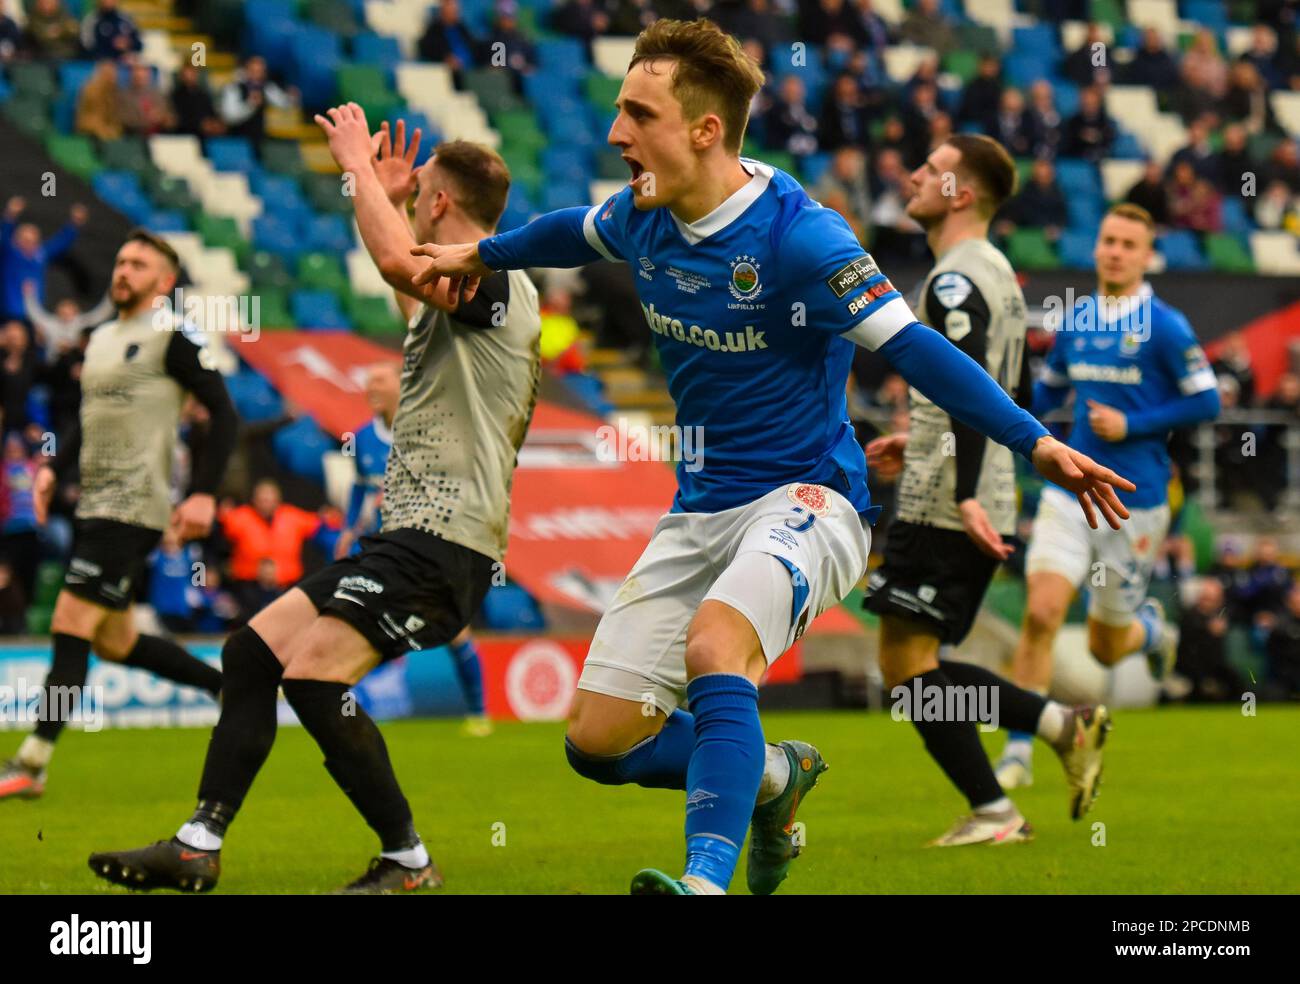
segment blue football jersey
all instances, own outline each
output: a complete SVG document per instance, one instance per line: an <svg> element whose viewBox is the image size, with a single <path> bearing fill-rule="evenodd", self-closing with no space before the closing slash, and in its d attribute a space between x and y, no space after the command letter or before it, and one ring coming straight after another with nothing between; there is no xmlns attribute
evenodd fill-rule
<svg viewBox="0 0 1300 984"><path fill-rule="evenodd" d="M760 162L741 160L753 179L713 212L692 224L683 223L668 209L636 210L631 186L586 213L583 230L588 243L605 258L628 262L676 406L678 427L701 428L700 463L679 462L673 511L712 512L744 505L788 482L820 483L841 492L860 513L869 510L865 459L848 419L845 390L854 348L846 332L873 350L916 319L908 306L865 251L841 216L811 200L793 177Z"/></svg>
<svg viewBox="0 0 1300 984"><path fill-rule="evenodd" d="M356 475L346 519L346 525L353 529L361 517L362 510L375 501L381 493L388 456L391 449L392 434L381 418L376 417L356 432L354 444ZM371 521L361 533L375 533L380 527L379 513L377 509ZM354 544L353 553L360 548Z"/></svg>
<svg viewBox="0 0 1300 984"><path fill-rule="evenodd" d="M1119 494L1125 504L1133 508L1150 508L1165 504L1170 473L1167 429L1144 435L1131 434L1119 443L1103 440L1094 433L1088 421L1090 399L1131 415L1206 391L1217 391L1217 380L1186 318L1181 312L1156 298L1144 283L1136 305L1130 302L1108 312L1105 304L1092 297L1080 299L1062 329L1058 329L1043 371L1042 382L1051 387L1074 387L1074 420L1068 444L1137 484L1137 492Z"/></svg>

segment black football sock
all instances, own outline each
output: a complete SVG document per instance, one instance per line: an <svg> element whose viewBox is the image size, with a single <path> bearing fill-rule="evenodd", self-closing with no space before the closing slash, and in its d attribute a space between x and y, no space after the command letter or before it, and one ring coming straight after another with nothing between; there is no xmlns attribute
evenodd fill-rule
<svg viewBox="0 0 1300 984"><path fill-rule="evenodd" d="M156 675L184 685L200 688L215 696L222 687L222 673L215 668L194 656L176 642L156 636L141 634L133 648L123 662L127 666L145 669Z"/></svg>
<svg viewBox="0 0 1300 984"><path fill-rule="evenodd" d="M202 824L218 837L223 836L273 745L277 729L276 700L283 669L275 655L253 629L244 626L228 638L222 650L223 688L220 718L212 732L199 788L199 803L191 822Z"/></svg>
<svg viewBox="0 0 1300 984"><path fill-rule="evenodd" d="M913 708L913 723L923 740L928 752L952 782L966 798L973 809L995 802L1004 796L980 741L975 720L924 720L923 708ZM905 681L903 686L912 691L918 680L921 688L936 687L945 695L954 683L942 669L934 669Z"/></svg>
<svg viewBox="0 0 1300 984"><path fill-rule="evenodd" d="M290 679L283 682L285 696L305 728L317 742L325 756L325 768L380 838L384 852L399 852L419 844L410 808L397 782L382 735L372 718L349 697L347 684L327 681Z"/></svg>
<svg viewBox="0 0 1300 984"><path fill-rule="evenodd" d="M51 667L47 675L41 701L40 718L33 732L37 737L51 743L56 741L66 724L64 710L71 711L73 702L68 699L68 688L83 688L86 682L91 644L89 640L57 632L53 634L53 653Z"/></svg>
<svg viewBox="0 0 1300 984"><path fill-rule="evenodd" d="M940 669L958 686L971 686L997 688L998 698L998 727L1036 735L1040 717L1048 702L1047 698L1017 685L980 666L963 662L940 660Z"/></svg>

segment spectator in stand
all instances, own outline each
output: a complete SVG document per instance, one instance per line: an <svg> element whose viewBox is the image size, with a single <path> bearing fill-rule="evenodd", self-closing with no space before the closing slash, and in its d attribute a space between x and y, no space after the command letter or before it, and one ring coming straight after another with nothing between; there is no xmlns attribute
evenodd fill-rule
<svg viewBox="0 0 1300 984"><path fill-rule="evenodd" d="M116 310L110 297L107 293L97 306L83 313L75 300L68 298L57 303L53 312L46 309L38 301L34 283L28 282L24 287L25 313L34 330L36 342L43 352L43 361L48 364L53 362L66 352L78 346L83 332L113 318Z"/></svg>
<svg viewBox="0 0 1300 984"><path fill-rule="evenodd" d="M1290 42L1284 46L1280 46L1277 62L1280 79L1279 88L1300 91L1300 29L1294 29L1291 33Z"/></svg>
<svg viewBox="0 0 1300 984"><path fill-rule="evenodd" d="M1063 122L1055 104L1055 97L1051 83L1045 79L1035 80L1030 89L1030 105L1029 110L1035 135L1035 143L1031 154L1036 157L1054 158L1057 154L1060 142Z"/></svg>
<svg viewBox="0 0 1300 984"><path fill-rule="evenodd" d="M1063 133L1060 152L1062 156L1082 158L1096 163L1108 155L1116 137L1116 128L1114 122L1105 112L1101 91L1095 87L1080 90L1079 111L1066 122Z"/></svg>
<svg viewBox="0 0 1300 984"><path fill-rule="evenodd" d="M1088 88L1094 86L1106 86L1111 80L1110 53L1104 41L1101 26L1098 22L1090 22L1087 27L1085 39L1081 46L1065 58L1062 67L1062 72L1067 79L1081 88Z"/></svg>
<svg viewBox="0 0 1300 984"><path fill-rule="evenodd" d="M980 57L975 77L965 86L956 125L975 124L983 131L990 131L994 128L1003 90L1000 62L996 56L985 54Z"/></svg>
<svg viewBox="0 0 1300 984"><path fill-rule="evenodd" d="M941 11L939 0L917 0L916 4L905 18L901 27L901 35L904 40L920 46L932 48L940 55L946 54L957 45L953 26Z"/></svg>
<svg viewBox="0 0 1300 984"><path fill-rule="evenodd" d="M1043 228L1048 238L1054 241L1059 238L1061 229L1069 222L1065 199L1056 182L1054 164L1046 158L1038 158L1033 162L1030 180L1006 205L998 223L1002 234L1008 234L1014 227Z"/></svg>
<svg viewBox="0 0 1300 984"><path fill-rule="evenodd" d="M219 109L222 122L232 135L245 137L258 147L264 138L266 125L265 115L268 104L283 109L293 108L299 100L296 87L282 88L269 78L265 61L261 56L253 55L246 59L243 66L221 92Z"/></svg>
<svg viewBox="0 0 1300 984"><path fill-rule="evenodd" d="M865 44L866 38L857 11L843 0L816 0L801 5L799 20L801 35L814 44L824 47L830 38L837 36L851 39L854 44Z"/></svg>
<svg viewBox="0 0 1300 984"><path fill-rule="evenodd" d="M850 146L845 146L836 151L827 170L811 192L811 197L823 205L841 213L860 242L866 242L868 229L867 222L871 206L870 189L866 174L866 157L860 149Z"/></svg>
<svg viewBox="0 0 1300 984"><path fill-rule="evenodd" d="M568 1L551 12L551 25L554 30L577 38L583 41L587 48L589 59L592 41L597 37L608 32L610 25L610 17L599 0L566 0ZM427 31L425 37L421 39L421 55L428 60L439 60L424 55L424 40L430 36ZM430 31L434 30L431 23Z"/></svg>
<svg viewBox="0 0 1300 984"><path fill-rule="evenodd" d="M859 27L856 37L860 47L865 49L874 57L880 58L891 40L891 30L883 17L873 9L873 0L851 0Z"/></svg>
<svg viewBox="0 0 1300 984"><path fill-rule="evenodd" d="M1170 220L1171 227L1203 233L1222 231L1222 196L1208 179L1197 176L1190 162L1185 160L1175 165L1169 182Z"/></svg>
<svg viewBox="0 0 1300 984"><path fill-rule="evenodd" d="M5 433L14 432L21 433L28 423L27 402L30 391L40 367L40 362L31 344L27 327L20 320L9 320L0 332L0 407L3 411L2 423Z"/></svg>
<svg viewBox="0 0 1300 984"><path fill-rule="evenodd" d="M541 327L539 347L544 367L562 376L584 372L586 364L581 345L581 329L572 313L572 296L569 290L557 284L548 284L543 294L541 309Z"/></svg>
<svg viewBox="0 0 1300 984"><path fill-rule="evenodd" d="M10 432L4 440L3 480L6 508L0 533L0 556L10 567L26 598L33 598L40 555L38 528L33 499L33 489L38 463L29 452L22 436L16 432Z"/></svg>
<svg viewBox="0 0 1300 984"><path fill-rule="evenodd" d="M1216 101L1222 99L1227 88L1228 66L1219 51L1216 35L1209 28L1201 27L1196 32L1188 49L1184 54L1180 66L1185 83L1205 91Z"/></svg>
<svg viewBox="0 0 1300 984"><path fill-rule="evenodd" d="M1000 142L1013 157L1030 157L1038 138L1033 118L1026 109L1024 98L1020 91L1012 86L1003 90L997 114L990 135Z"/></svg>
<svg viewBox="0 0 1300 984"><path fill-rule="evenodd" d="M1291 571L1279 562L1279 549L1276 539L1263 535L1256 541L1253 562L1247 570L1247 580L1239 595L1245 617L1258 629L1266 631L1271 628L1283 611L1294 581Z"/></svg>
<svg viewBox="0 0 1300 984"><path fill-rule="evenodd" d="M1255 200L1254 219L1260 229L1269 231L1288 230L1300 236L1300 199L1292 195L1287 186L1281 181L1272 181Z"/></svg>
<svg viewBox="0 0 1300 984"><path fill-rule="evenodd" d="M1286 424L1269 425L1260 439L1259 460L1261 479L1258 488L1266 510L1272 512L1277 508L1282 494L1288 484L1288 465L1286 448L1283 439L1287 428ZM1280 375L1274 394L1262 405L1265 410L1285 415L1291 427L1300 427L1300 376L1290 372Z"/></svg>
<svg viewBox="0 0 1300 984"><path fill-rule="evenodd" d="M1267 85L1254 64L1243 57L1233 64L1229 77L1229 84L1220 105L1220 114L1224 120L1241 123L1250 135L1282 132L1272 109Z"/></svg>
<svg viewBox="0 0 1300 984"><path fill-rule="evenodd" d="M876 155L885 150L895 150L904 161L905 167L907 162L907 155L910 151L902 123L897 115L891 115L885 118L878 136L874 143L874 150Z"/></svg>
<svg viewBox="0 0 1300 984"><path fill-rule="evenodd" d="M928 82L923 82L913 87L910 99L903 108L900 117L904 132L904 159L910 169L921 165L930 152L933 124L939 112L937 86Z"/></svg>
<svg viewBox="0 0 1300 984"><path fill-rule="evenodd" d="M426 61L446 63L457 78L464 69L473 68L483 60L481 42L462 21L459 0L443 0L440 6L435 9L424 33L418 41L419 56Z"/></svg>
<svg viewBox="0 0 1300 984"><path fill-rule="evenodd" d="M1250 406L1255 403L1256 393L1256 382L1253 370L1253 360L1248 342L1244 334L1235 330L1224 337L1219 356L1212 362L1212 369L1218 377L1231 377L1237 386L1239 405Z"/></svg>
<svg viewBox="0 0 1300 984"><path fill-rule="evenodd" d="M774 15L767 0L729 0L714 6L711 15L723 30L740 39L757 41L766 56L778 45L789 40L789 33L782 19Z"/></svg>
<svg viewBox="0 0 1300 984"><path fill-rule="evenodd" d="M17 223L26 206L24 198L16 196L8 200L0 225L0 270L2 274L0 301L0 317L22 319L26 312L24 284L34 284L37 302L44 302L46 269L49 263L67 251L76 239L88 216L85 206L78 204L71 206L68 223L47 241L43 242L38 227L31 222Z"/></svg>
<svg viewBox="0 0 1300 984"><path fill-rule="evenodd" d="M941 110L934 114L931 120L929 144L926 155L948 140L955 132L951 116L947 113Z"/></svg>
<svg viewBox="0 0 1300 984"><path fill-rule="evenodd" d="M62 0L36 0L24 29L24 47L33 59L53 61L73 60L81 57L80 29L75 19L69 15L63 6Z"/></svg>
<svg viewBox="0 0 1300 984"><path fill-rule="evenodd" d="M833 86L824 102L818 129L819 144L822 150L833 151L845 146L865 147L869 144L871 115L857 81L852 74L844 73L837 77Z"/></svg>
<svg viewBox="0 0 1300 984"><path fill-rule="evenodd" d="M122 104L116 63L110 60L102 60L96 66L90 78L83 86L78 98L75 122L76 132L104 141L117 140L123 133L121 114Z"/></svg>
<svg viewBox="0 0 1300 984"><path fill-rule="evenodd" d="M1185 162L1190 164L1197 177L1206 178L1217 184L1221 176L1218 170L1219 159L1211 139L1211 134L1215 126L1215 118L1209 114L1196 118L1188 128L1188 143L1174 153L1169 162L1168 173L1171 177L1178 164Z"/></svg>
<svg viewBox="0 0 1300 984"><path fill-rule="evenodd" d="M23 34L17 23L9 16L0 11L0 65L8 64L19 54L23 40Z"/></svg>
<svg viewBox="0 0 1300 984"><path fill-rule="evenodd" d="M1254 458L1246 455L1245 450L1248 445L1249 428L1244 428L1239 424L1217 423L1214 428L1217 493L1224 507L1233 508L1235 498L1241 492L1254 493L1253 473ZM1240 388L1236 380L1230 375L1218 375L1218 381L1222 411L1233 411L1245 405L1240 398ZM1235 599L1231 586L1228 590L1230 600Z"/></svg>
<svg viewBox="0 0 1300 984"><path fill-rule="evenodd" d="M1174 91L1179 85L1179 75L1177 63L1167 50L1160 32L1156 28L1148 26L1143 31L1141 43L1124 73L1125 83L1131 85L1143 85L1151 87L1158 95Z"/></svg>
<svg viewBox="0 0 1300 984"><path fill-rule="evenodd" d="M1129 189L1125 196L1125 201L1139 205L1148 211L1158 226L1163 227L1168 225L1170 216L1168 193L1165 184L1162 167L1156 161L1148 160L1142 178Z"/></svg>
<svg viewBox="0 0 1300 984"><path fill-rule="evenodd" d="M765 119L766 142L769 149L785 151L797 157L805 157L818 151L818 122L806 107L806 93L803 81L799 76L791 74L781 80L778 96L769 109Z"/></svg>
<svg viewBox="0 0 1300 984"><path fill-rule="evenodd" d="M121 118L124 130L130 135L145 136L173 129L174 122L167 100L154 80L152 66L137 62L131 67L128 87L121 92L122 107Z"/></svg>
<svg viewBox="0 0 1300 984"><path fill-rule="evenodd" d="M221 572L215 565L208 565L205 569L205 580L200 586L200 607L196 614L196 632L206 634L224 634L239 617L239 606L237 600L225 587Z"/></svg>
<svg viewBox="0 0 1300 984"><path fill-rule="evenodd" d="M303 576L302 552L304 544L319 532L322 524L319 515L283 502L280 487L273 479L263 479L254 486L249 504L223 510L219 517L223 534L231 546L230 570L232 581L232 592L240 603L242 619L246 621L265 604L267 589L285 590Z"/></svg>
<svg viewBox="0 0 1300 984"><path fill-rule="evenodd" d="M1286 139L1277 144L1270 156L1269 164L1264 168L1264 177L1266 184L1278 181L1284 183L1292 194L1300 194L1300 153L1296 139Z"/></svg>
<svg viewBox="0 0 1300 984"><path fill-rule="evenodd" d="M1190 683L1191 690L1186 699L1195 702L1236 700L1242 692L1241 680L1227 661L1226 641L1229 628L1222 583L1212 578L1207 578L1202 583L1197 594L1195 604L1184 609L1179 624L1179 636L1175 672Z"/></svg>
<svg viewBox="0 0 1300 984"><path fill-rule="evenodd" d="M206 567L202 565L199 545L194 542L182 544L172 528L164 532L158 548L149 556L148 599L162 624L173 634L187 634L197 631L197 614L205 603L199 585L206 581Z"/></svg>
<svg viewBox="0 0 1300 984"><path fill-rule="evenodd" d="M89 57L95 59L119 59L124 56L142 50L140 35L132 19L118 9L118 0L98 0L95 10L86 15L81 24L81 42Z"/></svg>
<svg viewBox="0 0 1300 984"><path fill-rule="evenodd" d="M873 231L874 254L878 257L920 259L924 257L926 249L924 232L916 221L906 214L906 204L912 194L911 178L898 151L894 149L883 149L876 153L871 191L873 200L869 221Z"/></svg>
<svg viewBox="0 0 1300 984"><path fill-rule="evenodd" d="M1204 60L1194 60L1189 63L1185 60L1180 66L1182 82L1168 97L1167 101L1169 109L1179 114L1185 125L1190 125L1192 121L1207 114L1217 114L1221 97L1215 93L1210 83L1210 63Z"/></svg>
<svg viewBox="0 0 1300 984"><path fill-rule="evenodd" d="M225 133L225 126L219 117L212 97L197 66L187 62L177 71L170 98L175 133L202 137L216 136Z"/></svg>
<svg viewBox="0 0 1300 984"><path fill-rule="evenodd" d="M1260 23L1253 26L1250 49L1241 57L1244 61L1249 62L1260 76L1266 88L1273 89L1281 87L1285 82L1279 57L1277 33L1267 24ZM1293 33L1300 24L1295 24L1292 28Z"/></svg>
<svg viewBox="0 0 1300 984"><path fill-rule="evenodd" d="M518 6L515 0L502 0L496 7L493 22L484 46L487 63L494 66L502 65L514 73L517 81L533 73L537 65L535 45L518 29Z"/></svg>
<svg viewBox="0 0 1300 984"><path fill-rule="evenodd" d="M1247 134L1244 127L1235 123L1225 127L1223 131L1222 148L1216 156L1214 171L1217 175L1219 189L1226 196L1242 197L1247 189L1246 175L1254 175L1253 184L1258 185L1258 170L1248 152Z"/></svg>
<svg viewBox="0 0 1300 984"><path fill-rule="evenodd" d="M1300 699L1300 585L1291 587L1286 597L1285 609L1268 636L1265 647L1268 659L1268 678L1264 691L1265 699Z"/></svg>

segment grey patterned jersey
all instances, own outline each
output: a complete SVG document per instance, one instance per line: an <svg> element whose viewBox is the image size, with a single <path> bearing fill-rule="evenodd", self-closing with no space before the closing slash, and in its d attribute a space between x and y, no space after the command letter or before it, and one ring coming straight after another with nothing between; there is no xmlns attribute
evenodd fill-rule
<svg viewBox="0 0 1300 984"><path fill-rule="evenodd" d="M499 561L504 556L507 540L510 491L518 453L532 416L540 374L540 319L537 291L524 272L510 270L484 278L474 299L452 315L426 306L411 319L405 342L399 405L393 424L393 441L384 481L382 530L416 529L432 533Z"/></svg>
<svg viewBox="0 0 1300 984"><path fill-rule="evenodd" d="M101 518L158 530L167 528L172 510L171 479L178 422L185 391L200 375L219 377L199 336L179 330L159 330L153 309L132 318L108 321L94 330L87 345L81 374L80 457L81 492L75 515L82 519Z"/></svg>
<svg viewBox="0 0 1300 984"><path fill-rule="evenodd" d="M1015 532L1016 492L1013 453L953 419L913 388L910 392L910 430L898 498L898 517L908 522L958 530L963 529L956 503L974 495L984 508L994 528L1004 535ZM1024 384L1025 302L1014 271L1005 256L985 238L962 240L945 253L924 282L916 309L922 321L938 330L981 365L1013 397Z"/></svg>

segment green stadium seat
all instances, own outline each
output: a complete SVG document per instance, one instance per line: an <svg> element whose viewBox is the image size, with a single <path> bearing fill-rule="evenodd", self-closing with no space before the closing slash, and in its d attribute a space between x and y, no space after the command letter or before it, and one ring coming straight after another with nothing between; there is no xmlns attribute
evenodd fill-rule
<svg viewBox="0 0 1300 984"><path fill-rule="evenodd" d="M531 109L503 111L490 115L494 127L502 136L502 147L517 148L530 148L535 153L548 144L547 138L541 131Z"/></svg>
<svg viewBox="0 0 1300 984"><path fill-rule="evenodd" d="M316 210L330 214L350 215L353 209L351 199L342 193L342 180L339 174L321 174L308 172L301 178L307 199Z"/></svg>
<svg viewBox="0 0 1300 984"><path fill-rule="evenodd" d="M1211 233L1206 236L1204 243L1207 257L1214 270L1227 273L1255 273L1255 268L1251 254L1234 235L1227 233Z"/></svg>
<svg viewBox="0 0 1300 984"><path fill-rule="evenodd" d="M276 254L260 250L256 250L249 255L246 265L250 279L254 287L259 289L266 288L284 291L293 286L293 278L286 269L282 259ZM282 297L282 303L288 304Z"/></svg>
<svg viewBox="0 0 1300 984"><path fill-rule="evenodd" d="M101 166L89 137L79 135L50 134L47 139L46 146L50 155L58 164L82 178L88 178L99 170Z"/></svg>
<svg viewBox="0 0 1300 984"><path fill-rule="evenodd" d="M1001 47L995 29L987 25L969 23L956 26L956 33L957 47L962 50L974 52L978 55L988 54L1001 55Z"/></svg>
<svg viewBox="0 0 1300 984"><path fill-rule="evenodd" d="M318 26L335 32L345 38L351 38L358 32L359 28L352 6L345 0L309 0L300 7L305 19Z"/></svg>
<svg viewBox="0 0 1300 984"><path fill-rule="evenodd" d="M944 71L951 72L960 78L963 83L967 83L976 76L981 55L977 51L965 49L952 50L944 57L942 65Z"/></svg>
<svg viewBox="0 0 1300 984"><path fill-rule="evenodd" d="M358 103L366 113L368 120L382 120L387 118L391 112L402 107L405 102L388 87L383 70L377 66L344 64L338 69L336 80L340 101Z"/></svg>
<svg viewBox="0 0 1300 984"><path fill-rule="evenodd" d="M530 199L535 199L540 192L543 175L533 156L516 150L504 150L501 155L510 171L512 185L520 187L527 192Z"/></svg>
<svg viewBox="0 0 1300 984"><path fill-rule="evenodd" d="M610 77L598 72L593 72L586 77L585 90L587 98L593 105L602 111L612 112L622 85L622 79Z"/></svg>
<svg viewBox="0 0 1300 984"><path fill-rule="evenodd" d="M301 177L305 170L298 142L290 140L266 140L261 147L261 160L265 169L278 174L294 177Z"/></svg>
<svg viewBox="0 0 1300 984"><path fill-rule="evenodd" d="M56 561L45 561L38 566L35 579L33 604L40 606L48 606L52 607L63 584L64 565Z"/></svg>
<svg viewBox="0 0 1300 984"><path fill-rule="evenodd" d="M102 142L100 149L100 155L104 168L126 171L141 175L154 169L144 141L136 137L125 137L117 140Z"/></svg>
<svg viewBox="0 0 1300 984"><path fill-rule="evenodd" d="M1054 270L1060 268L1060 261L1042 229L1016 229L1008 238L1006 254L1013 267L1042 270Z"/></svg>
<svg viewBox="0 0 1300 984"><path fill-rule="evenodd" d="M1091 20L1101 22L1108 23L1117 33L1125 27L1128 21L1122 0L1093 0L1091 14Z"/></svg>
<svg viewBox="0 0 1300 984"><path fill-rule="evenodd" d="M1247 143L1247 153L1252 160L1259 161L1268 161L1275 148L1284 139L1279 135L1266 132L1260 132L1249 137ZM1257 190L1262 193L1263 188Z"/></svg>
<svg viewBox="0 0 1300 984"><path fill-rule="evenodd" d="M2 105L4 113L17 128L32 138L43 141L53 128L49 113L48 103L39 97L14 95Z"/></svg>
<svg viewBox="0 0 1300 984"><path fill-rule="evenodd" d="M53 611L53 605L48 606L30 606L26 612L27 634L32 635L49 635Z"/></svg>
<svg viewBox="0 0 1300 984"><path fill-rule="evenodd" d="M193 220L193 228L201 237L206 246L213 248L229 248L241 257L248 251L248 244L241 234L235 219L227 216L215 216L199 209ZM263 254L269 256L273 254Z"/></svg>
<svg viewBox="0 0 1300 984"><path fill-rule="evenodd" d="M191 192L185 179L172 175L165 175L159 179L156 189L151 191L151 200L156 208L189 212L198 209L198 202Z"/></svg>
<svg viewBox="0 0 1300 984"><path fill-rule="evenodd" d="M327 253L311 252L300 255L298 260L296 273L299 287L303 289L315 289L332 291L345 296L350 290L350 283L346 274L337 258Z"/></svg>
<svg viewBox="0 0 1300 984"><path fill-rule="evenodd" d="M464 73L465 88L476 96L483 110L490 114L523 109L525 105L515 92L512 75L506 69L489 67L472 69Z"/></svg>
<svg viewBox="0 0 1300 984"><path fill-rule="evenodd" d="M261 328L267 330L291 329L296 327L288 302L287 290L259 285L255 283L251 293L258 298L260 324Z"/></svg>
<svg viewBox="0 0 1300 984"><path fill-rule="evenodd" d="M15 94L35 97L47 102L53 99L58 92L58 84L53 69L47 64L39 62L11 62L8 68L10 84Z"/></svg>
<svg viewBox="0 0 1300 984"><path fill-rule="evenodd" d="M760 150L758 156L764 162L793 176L798 176L798 164L796 158L787 152L778 150Z"/></svg>
<svg viewBox="0 0 1300 984"><path fill-rule="evenodd" d="M354 296L348 303L347 311L358 332L368 336L391 336L403 334L406 330L402 320L391 312L384 297L374 296Z"/></svg>

